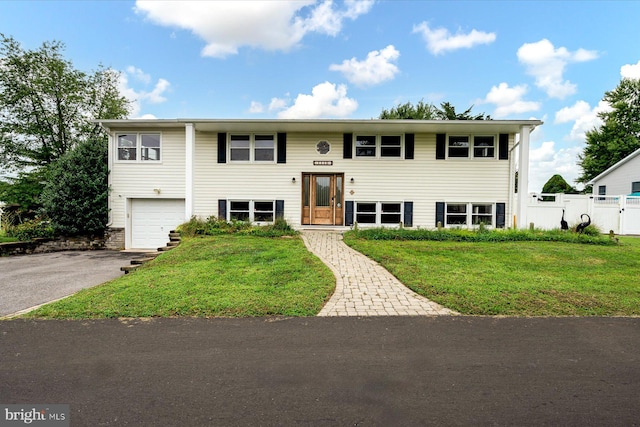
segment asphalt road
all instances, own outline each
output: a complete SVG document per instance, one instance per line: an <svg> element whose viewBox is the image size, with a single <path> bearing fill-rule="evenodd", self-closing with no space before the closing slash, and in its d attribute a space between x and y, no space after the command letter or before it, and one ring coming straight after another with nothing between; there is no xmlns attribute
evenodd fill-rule
<svg viewBox="0 0 640 427"><path fill-rule="evenodd" d="M256 319L173 319L74 321L31 321L15 320L0 322L0 403L53 403L70 405L72 426L256 426L260 425L347 426L501 425L516 426L631 426L640 424L640 318L501 318L459 317L411 317Z"/></svg>
<svg viewBox="0 0 640 427"><path fill-rule="evenodd" d="M106 251L72 251L5 257L0 257L0 317L4 316L50 301L70 295L84 288L95 286L122 275L120 267L129 264L131 259L138 257L140 254L104 250Z"/></svg>

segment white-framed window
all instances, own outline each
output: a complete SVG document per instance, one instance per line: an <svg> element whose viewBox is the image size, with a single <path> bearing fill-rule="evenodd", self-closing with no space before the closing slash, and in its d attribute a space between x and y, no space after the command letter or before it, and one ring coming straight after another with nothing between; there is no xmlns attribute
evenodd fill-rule
<svg viewBox="0 0 640 427"><path fill-rule="evenodd" d="M632 186L631 191L633 193L639 193L640 191L640 181L636 182L632 182Z"/></svg>
<svg viewBox="0 0 640 427"><path fill-rule="evenodd" d="M275 159L275 135L271 134L231 134L229 145L229 159L233 162L258 162L273 163Z"/></svg>
<svg viewBox="0 0 640 427"><path fill-rule="evenodd" d="M402 158L402 135L355 135L355 142L354 153L356 158Z"/></svg>
<svg viewBox="0 0 640 427"><path fill-rule="evenodd" d="M403 202L355 202L355 221L360 225L393 226L397 226L403 222Z"/></svg>
<svg viewBox="0 0 640 427"><path fill-rule="evenodd" d="M490 226L494 226L493 215L493 204L471 204L471 221L472 225L478 225L482 224Z"/></svg>
<svg viewBox="0 0 640 427"><path fill-rule="evenodd" d="M496 137L493 135L475 135L471 136L467 135L450 135L448 138L447 154L449 158L483 158L494 159L496 154Z"/></svg>
<svg viewBox="0 0 640 427"><path fill-rule="evenodd" d="M246 221L253 223L270 223L274 222L275 214L275 201L271 200L267 201L255 200L229 200L229 211L227 220Z"/></svg>
<svg viewBox="0 0 640 427"><path fill-rule="evenodd" d="M358 224L377 224L377 207L378 203L374 202L356 202L355 219Z"/></svg>
<svg viewBox="0 0 640 427"><path fill-rule="evenodd" d="M449 136L448 147L448 158L469 158L469 136Z"/></svg>
<svg viewBox="0 0 640 427"><path fill-rule="evenodd" d="M116 134L117 154L117 160L124 162L130 161L133 162L157 162L161 161L161 133L129 133L125 134Z"/></svg>
<svg viewBox="0 0 640 427"><path fill-rule="evenodd" d="M447 203L445 211L445 225L449 227L458 227L470 225L477 226L481 224L488 226L495 226L494 208L494 204L490 203Z"/></svg>
<svg viewBox="0 0 640 427"><path fill-rule="evenodd" d="M380 221L382 225L396 225L402 222L402 203L396 203L382 202L380 205Z"/></svg>
<svg viewBox="0 0 640 427"><path fill-rule="evenodd" d="M473 158L495 158L495 136L473 136Z"/></svg>
<svg viewBox="0 0 640 427"><path fill-rule="evenodd" d="M447 203L445 213L445 224L448 226L459 226L467 224L467 203Z"/></svg>

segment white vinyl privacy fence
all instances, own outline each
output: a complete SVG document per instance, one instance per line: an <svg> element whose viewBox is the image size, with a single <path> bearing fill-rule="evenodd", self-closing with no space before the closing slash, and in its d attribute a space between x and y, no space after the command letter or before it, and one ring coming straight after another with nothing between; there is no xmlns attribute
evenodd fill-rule
<svg viewBox="0 0 640 427"><path fill-rule="evenodd" d="M598 227L603 233L608 233L611 229L615 234L628 235L640 235L640 197L622 195L616 196L580 195L558 194L531 194L527 209L528 222L533 223L536 228L547 229L559 228L564 208L564 217L570 228L582 222L581 215L586 214L590 216L592 223Z"/></svg>

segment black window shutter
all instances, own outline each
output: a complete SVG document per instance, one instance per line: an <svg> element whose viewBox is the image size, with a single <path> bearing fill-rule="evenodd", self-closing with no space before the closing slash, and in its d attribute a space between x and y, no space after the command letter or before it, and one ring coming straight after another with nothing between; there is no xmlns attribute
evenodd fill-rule
<svg viewBox="0 0 640 427"><path fill-rule="evenodd" d="M354 222L354 202L352 201L346 201L345 204L345 226L352 226Z"/></svg>
<svg viewBox="0 0 640 427"><path fill-rule="evenodd" d="M412 227L413 225L413 202L404 202L404 226L408 227Z"/></svg>
<svg viewBox="0 0 640 427"><path fill-rule="evenodd" d="M443 227L445 224L445 203L443 202L436 202L436 226L437 226L439 222Z"/></svg>
<svg viewBox="0 0 640 427"><path fill-rule="evenodd" d="M227 219L227 201L223 199L219 199L218 202L218 219L225 220Z"/></svg>
<svg viewBox="0 0 640 427"><path fill-rule="evenodd" d="M446 149L446 134L436 134L436 159L445 159Z"/></svg>
<svg viewBox="0 0 640 427"><path fill-rule="evenodd" d="M414 159L415 138L415 134L405 134L405 159Z"/></svg>
<svg viewBox="0 0 640 427"><path fill-rule="evenodd" d="M284 217L284 200L276 200L275 205L275 218L278 219L283 219Z"/></svg>
<svg viewBox="0 0 640 427"><path fill-rule="evenodd" d="M343 136L343 158L346 159L350 159L352 158L352 154L353 148L352 149L353 139L353 134L349 133L345 133Z"/></svg>
<svg viewBox="0 0 640 427"><path fill-rule="evenodd" d="M226 163L226 145L227 137L226 133L218 133L218 163Z"/></svg>
<svg viewBox="0 0 640 427"><path fill-rule="evenodd" d="M506 218L505 213L505 203L496 203L496 228L505 228L505 222Z"/></svg>
<svg viewBox="0 0 640 427"><path fill-rule="evenodd" d="M277 136L277 163L286 163L286 133L278 133Z"/></svg>
<svg viewBox="0 0 640 427"><path fill-rule="evenodd" d="M507 134L499 134L499 160L508 160L508 151L509 135Z"/></svg>

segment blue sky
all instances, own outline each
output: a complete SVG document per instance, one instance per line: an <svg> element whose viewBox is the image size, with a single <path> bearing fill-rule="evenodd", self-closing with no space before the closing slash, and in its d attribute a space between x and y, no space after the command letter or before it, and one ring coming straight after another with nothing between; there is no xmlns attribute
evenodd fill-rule
<svg viewBox="0 0 640 427"><path fill-rule="evenodd" d="M578 176L577 156L584 146L584 132L599 124L596 113L609 107L601 102L604 92L615 88L622 77L640 78L640 2L632 1L511 1L194 1L0 1L0 32L17 39L27 49L37 48L43 41L58 40L66 44L66 55L78 69L89 71L101 64L122 72L121 91L135 103L131 117L180 118L376 118L382 110L406 102L452 102L460 112L474 104L473 112L490 114L494 119L541 119L546 123L532 134L530 191L539 191L548 178L558 172L570 183Z"/></svg>

